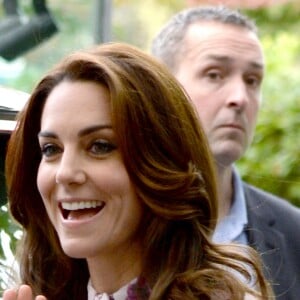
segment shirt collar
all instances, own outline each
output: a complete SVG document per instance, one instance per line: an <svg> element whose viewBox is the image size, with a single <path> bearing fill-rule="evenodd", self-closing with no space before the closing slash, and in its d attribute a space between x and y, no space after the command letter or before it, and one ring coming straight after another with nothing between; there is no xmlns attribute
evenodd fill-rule
<svg viewBox="0 0 300 300"><path fill-rule="evenodd" d="M215 231L213 235L213 241L220 243L236 241L246 243L246 236L243 234L245 226L248 224L247 211L245 198L243 190L243 186L241 178L238 173L237 169L233 168L232 182L233 186L233 195L232 204L228 215L221 220L217 225Z"/></svg>
<svg viewBox="0 0 300 300"><path fill-rule="evenodd" d="M116 292L114 294L110 295L106 293L97 293L95 289L93 287L90 279L88 283L87 289L88 291L88 300L93 300L97 299L102 300L106 300L113 299L110 297L113 297L114 300L122 300L126 299L127 295L127 287L128 287L130 283L124 286ZM135 279L132 283L137 280Z"/></svg>
<svg viewBox="0 0 300 300"><path fill-rule="evenodd" d="M150 289L145 279L140 277L139 278L138 280L137 277L114 293L110 295L106 293L97 293L95 289L93 288L92 283L90 278L87 286L88 296L88 300L109 300L111 299L116 300L133 299L131 300L138 299L145 300L149 298L150 293Z"/></svg>

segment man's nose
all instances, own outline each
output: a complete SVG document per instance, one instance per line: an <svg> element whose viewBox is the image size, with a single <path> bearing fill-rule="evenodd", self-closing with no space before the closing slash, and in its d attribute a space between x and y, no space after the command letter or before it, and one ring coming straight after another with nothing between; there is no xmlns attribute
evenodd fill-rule
<svg viewBox="0 0 300 300"><path fill-rule="evenodd" d="M80 156L77 155L69 151L65 151L62 155L60 160L56 174L56 178L55 179L57 184L63 184L67 185L74 184L81 184L85 182L86 180L86 174L83 168L81 161Z"/></svg>
<svg viewBox="0 0 300 300"><path fill-rule="evenodd" d="M249 100L249 96L246 82L244 82L243 78L234 78L228 85L227 96L227 100L226 104L230 107L239 111L243 110L247 104Z"/></svg>

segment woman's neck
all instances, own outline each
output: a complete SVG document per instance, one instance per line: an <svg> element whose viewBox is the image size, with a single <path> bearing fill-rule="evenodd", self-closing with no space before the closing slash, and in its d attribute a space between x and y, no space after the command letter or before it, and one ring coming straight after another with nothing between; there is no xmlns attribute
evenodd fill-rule
<svg viewBox="0 0 300 300"><path fill-rule="evenodd" d="M124 255L124 252L120 254L117 250L112 254L105 256L90 258L87 259L88 266L92 285L95 290L99 293L106 293L111 294L115 292L141 274L141 255L140 250L131 248L130 255Z"/></svg>

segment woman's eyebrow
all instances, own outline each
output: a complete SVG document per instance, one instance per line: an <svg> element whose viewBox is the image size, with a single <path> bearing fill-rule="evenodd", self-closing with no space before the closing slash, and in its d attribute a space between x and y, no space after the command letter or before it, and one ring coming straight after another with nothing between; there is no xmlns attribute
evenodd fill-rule
<svg viewBox="0 0 300 300"><path fill-rule="evenodd" d="M57 135L55 133L48 131L42 131L38 133L38 137L53 138L57 138Z"/></svg>
<svg viewBox="0 0 300 300"><path fill-rule="evenodd" d="M101 125L96 125L90 126L79 131L78 136L81 137L92 133L100 130L108 129L112 129L112 125L108 124L105 124Z"/></svg>
<svg viewBox="0 0 300 300"><path fill-rule="evenodd" d="M90 126L79 131L78 136L81 137L92 133L101 130L108 129L112 129L112 126L109 124L105 124L101 125L96 125ZM38 137L52 138L56 138L58 137L57 134L54 133L50 131L42 131L38 133Z"/></svg>

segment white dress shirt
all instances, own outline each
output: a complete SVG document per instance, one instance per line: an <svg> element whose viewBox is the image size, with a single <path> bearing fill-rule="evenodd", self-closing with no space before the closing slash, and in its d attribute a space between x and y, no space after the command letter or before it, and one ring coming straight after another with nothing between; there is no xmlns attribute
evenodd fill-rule
<svg viewBox="0 0 300 300"><path fill-rule="evenodd" d="M97 293L95 289L93 287L90 279L88 283L87 289L88 291L88 300L112 300L110 299L119 300L125 300L127 297L127 289L130 284L134 283L137 279L135 279L119 289L119 290L114 293L110 295L106 293Z"/></svg>

